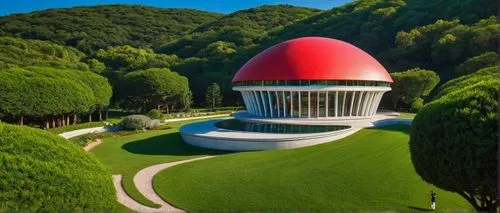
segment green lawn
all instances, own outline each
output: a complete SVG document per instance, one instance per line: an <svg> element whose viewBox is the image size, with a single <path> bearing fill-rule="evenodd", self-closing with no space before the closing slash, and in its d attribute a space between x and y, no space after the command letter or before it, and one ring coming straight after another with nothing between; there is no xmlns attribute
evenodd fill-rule
<svg viewBox="0 0 500 213"><path fill-rule="evenodd" d="M172 129L162 130L149 130L145 132L126 136L105 138L103 139L103 143L90 151L106 166L106 168L113 174L123 174L123 185L128 194L142 204L154 207L159 207L145 198L138 192L133 183L133 176L142 169L155 164L181 160L205 155L209 155L223 153L216 151L199 148L185 144L178 132L178 128L182 125L193 121L171 123Z"/></svg>
<svg viewBox="0 0 500 213"><path fill-rule="evenodd" d="M404 112L397 112L400 113L399 117L402 118L414 118L416 115L416 113Z"/></svg>
<svg viewBox="0 0 500 213"><path fill-rule="evenodd" d="M441 190L424 182L415 172L411 162L408 144L410 126L392 126L381 129L365 129L353 135L338 141L300 149L234 153L210 159L177 166L159 173L154 180L154 188L162 197L175 206L191 211L205 212L210 211L239 211L250 212L273 211L289 211L306 212L356 210L391 210L404 211L425 210L429 209L429 192L434 189L438 195L437 210L471 210L469 204L457 194Z"/></svg>

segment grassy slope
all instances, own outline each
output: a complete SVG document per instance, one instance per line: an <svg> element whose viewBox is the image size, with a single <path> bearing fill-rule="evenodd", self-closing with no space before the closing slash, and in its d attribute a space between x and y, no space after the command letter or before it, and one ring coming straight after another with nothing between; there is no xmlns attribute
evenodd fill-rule
<svg viewBox="0 0 500 213"><path fill-rule="evenodd" d="M194 121L187 121L185 122L177 122L171 124L173 128L166 130L152 130L141 133L121 137L109 138L105 138L103 143L95 148L91 151L106 168L113 174L123 174L123 185L128 194L142 204L154 207L159 207L145 198L138 192L133 183L133 176L142 169L155 164L181 160L200 156L221 153L216 151L199 148L188 145L183 142L177 129L182 125Z"/></svg>
<svg viewBox="0 0 500 213"><path fill-rule="evenodd" d="M444 191L426 183L416 174L411 163L408 145L409 126L392 126L381 129L366 129L339 141L305 148L291 150L237 153L189 164L180 165L164 171L157 175L154 180L154 187L159 194L174 205L192 211L306 211L373 210L423 210L429 208L429 190L436 190L438 195L438 209L471 209L467 202L456 194Z"/></svg>

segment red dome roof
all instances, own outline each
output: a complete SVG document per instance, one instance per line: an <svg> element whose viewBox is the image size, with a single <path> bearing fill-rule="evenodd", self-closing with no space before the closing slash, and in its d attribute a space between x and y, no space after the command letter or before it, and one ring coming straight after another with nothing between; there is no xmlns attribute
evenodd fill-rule
<svg viewBox="0 0 500 213"><path fill-rule="evenodd" d="M250 81L259 80L358 80L373 81L394 82L385 69L378 61L362 50L348 43L335 39L319 37L304 37L290 40L280 43L265 50L254 57L241 67L234 77L232 82Z"/></svg>

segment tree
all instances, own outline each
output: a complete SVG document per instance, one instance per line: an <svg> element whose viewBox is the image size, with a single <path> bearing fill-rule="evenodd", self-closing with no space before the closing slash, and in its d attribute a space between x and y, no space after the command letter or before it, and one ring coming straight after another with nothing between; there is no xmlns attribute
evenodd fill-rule
<svg viewBox="0 0 500 213"><path fill-rule="evenodd" d="M169 70L166 68L161 69L159 68L152 68L150 69L131 72L125 75L124 84L120 86L121 93L138 108L145 109L149 107L155 108L159 110L164 106L168 110L180 105L184 97L190 92L187 78Z"/></svg>
<svg viewBox="0 0 500 213"><path fill-rule="evenodd" d="M492 79L498 78L498 66L492 66L476 71L471 74L465 75L454 79L447 82L440 86L437 94L432 99L437 99L448 94L460 89L480 82L485 81Z"/></svg>
<svg viewBox="0 0 500 213"><path fill-rule="evenodd" d="M397 109L399 103L401 102L407 105L412 105L415 101L428 95L433 88L438 84L439 80L439 76L435 72L418 68L414 68L403 72L395 72L390 74L394 82L391 86L392 90L386 94L384 99L389 101L392 105L393 109Z"/></svg>
<svg viewBox="0 0 500 213"><path fill-rule="evenodd" d="M135 48L128 45L123 46L119 46L109 47L105 50L101 49L97 51L94 55L94 57L105 64L106 70L111 71L121 70L127 72L151 68L165 68L169 66L177 61L177 55L155 54L151 49L147 49Z"/></svg>
<svg viewBox="0 0 500 213"><path fill-rule="evenodd" d="M205 100L206 106L207 106L213 111L215 111L215 108L221 104L222 102L222 97L219 85L216 83L212 83L207 89L205 93Z"/></svg>
<svg viewBox="0 0 500 213"><path fill-rule="evenodd" d="M457 90L429 103L422 108L413 121L409 145L411 154L411 159L417 173L426 181L446 190L455 192L464 197L478 212L496 212L498 203L497 192L497 160L498 154L497 150L498 132L498 104L497 100L500 84L498 78L494 78L487 81L483 81Z"/></svg>
<svg viewBox="0 0 500 213"><path fill-rule="evenodd" d="M466 75L466 74L470 74L483 68L494 66L496 65L498 56L497 56L496 52L487 52L482 54L468 59L456 68L456 72L457 76Z"/></svg>

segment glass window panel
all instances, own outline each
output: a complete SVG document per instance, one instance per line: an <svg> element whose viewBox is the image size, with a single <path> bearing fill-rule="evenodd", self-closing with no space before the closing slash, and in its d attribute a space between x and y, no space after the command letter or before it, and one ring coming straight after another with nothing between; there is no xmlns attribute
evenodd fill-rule
<svg viewBox="0 0 500 213"><path fill-rule="evenodd" d="M320 92L319 93L319 106L318 117L326 117L326 92L322 91Z"/></svg>
<svg viewBox="0 0 500 213"><path fill-rule="evenodd" d="M315 92L311 92L310 109L311 107L311 118L314 118L318 117L317 102L318 99L317 94L319 93Z"/></svg>
<svg viewBox="0 0 500 213"><path fill-rule="evenodd" d="M300 92L301 96L301 117L303 117L303 118L308 116L308 92Z"/></svg>
<svg viewBox="0 0 500 213"><path fill-rule="evenodd" d="M334 117L335 115L335 91L329 91L328 94L328 117Z"/></svg>

